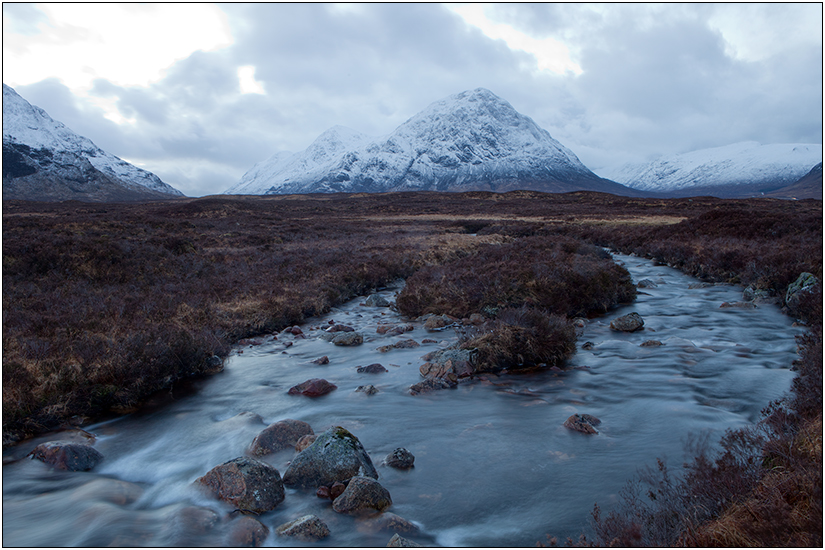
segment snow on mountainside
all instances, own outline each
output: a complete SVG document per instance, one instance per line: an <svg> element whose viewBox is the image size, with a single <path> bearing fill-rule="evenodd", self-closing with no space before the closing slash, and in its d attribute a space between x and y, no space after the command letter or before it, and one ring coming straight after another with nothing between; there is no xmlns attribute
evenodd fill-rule
<svg viewBox="0 0 825 550"><path fill-rule="evenodd" d="M102 150L87 138L77 135L63 124L54 120L41 108L31 105L10 87L3 84L3 184L4 198L20 198L34 200L61 200L69 198L97 200L133 200L141 198L167 198L183 196L181 192L163 182L155 175Z"/></svg>
<svg viewBox="0 0 825 550"><path fill-rule="evenodd" d="M454 95L434 103L408 120L387 136L372 139L347 128L336 126L325 132L304 151L292 155L278 154L252 168L226 194L275 194L333 192L374 192L416 190L437 190L446 191L527 189L560 192L585 189L627 195L633 191L597 176L587 169L572 152L555 140L529 118L517 112L511 105L488 90L481 88Z"/></svg>
<svg viewBox="0 0 825 550"><path fill-rule="evenodd" d="M612 169L601 171L603 176L633 188L653 192L684 194L700 190L706 194L717 188L724 191L717 196L736 196L738 187L740 196L758 193L793 183L810 171L813 166L822 161L822 144L774 144L762 145L756 142L742 142L722 147L699 150L683 154L665 157L649 163L629 164Z"/></svg>

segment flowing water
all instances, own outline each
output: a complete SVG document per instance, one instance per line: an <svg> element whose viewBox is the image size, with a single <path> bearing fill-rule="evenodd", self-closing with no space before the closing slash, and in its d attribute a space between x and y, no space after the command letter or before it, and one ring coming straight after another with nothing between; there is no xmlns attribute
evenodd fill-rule
<svg viewBox="0 0 825 550"><path fill-rule="evenodd" d="M617 256L636 280L650 279L659 286L642 290L634 303L587 322L568 370L464 380L457 388L412 397L407 388L420 380L421 355L456 341L453 329L431 333L415 322L415 330L398 337L376 334L378 323L401 322L395 312L351 302L303 326L306 340L283 334L260 345L235 349L223 372L198 383L197 392L157 407L85 427L106 459L91 472L59 472L36 460L20 459L37 443L58 438L52 434L3 451L3 544L9 546L224 545L235 518L232 507L197 490L191 483L217 465L242 455L254 437L268 424L288 417L309 422L317 434L339 424L359 437L380 473L379 482L392 493L392 512L416 523L422 529L419 544L449 546L532 546L547 534L574 537L586 529L594 502L606 511L618 501L617 493L640 467L652 465L657 457L669 457L671 466L681 465L687 435L710 432L714 441L725 431L758 420L761 408L788 391L793 374L788 368L796 355L795 335L802 332L772 304L754 309L720 308L720 303L741 300L741 288L731 286L688 287L696 280L642 258ZM276 526L308 513L319 515L333 532L317 546L385 546L392 534L370 532L359 520L333 512L330 503L311 494L288 489L284 503L257 518L271 529L265 546L308 545L273 533ZM363 332L366 341L358 347L339 347L316 337L331 319ZM311 377L333 381L339 389L318 399L286 394L288 388ZM584 435L561 426L572 413L588 413L601 419L598 435ZM632 333L610 331L609 321L633 310L645 319L645 331ZM404 471L381 465L384 456L401 446L415 455L415 468ZM437 340L417 348L377 352L377 347L407 338ZM263 457L283 474L295 451L288 450ZM378 362L389 370L379 374L358 374L355 367ZM374 396L353 391L366 383L380 389ZM661 340L660 347L640 347L642 341ZM324 355L330 357L327 366L310 362ZM381 294L391 300L398 289L386 289Z"/></svg>

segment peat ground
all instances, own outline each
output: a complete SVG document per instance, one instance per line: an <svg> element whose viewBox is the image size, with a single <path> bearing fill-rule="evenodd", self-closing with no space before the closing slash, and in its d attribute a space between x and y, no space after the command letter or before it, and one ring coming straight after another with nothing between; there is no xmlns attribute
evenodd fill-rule
<svg viewBox="0 0 825 550"><path fill-rule="evenodd" d="M582 315L631 298L621 270L605 264L594 244L653 258L707 281L730 282L760 290L784 302L786 288L804 271L822 279L822 201L808 200L636 199L589 192L550 194L517 191L508 193L407 193L257 197L220 196L137 204L3 202L3 445L33 434L132 409L159 390L169 390L187 378L217 371L230 346L240 338L277 331L399 278L411 278L416 292L410 310L466 315L467 296L474 296L473 308L494 318L497 307L529 306L553 315ZM792 397L770 406L757 434L730 434L720 458L699 453L687 480L663 488L655 506L631 502L621 511L604 518L595 513L596 544L734 544L821 545L822 290L811 294L788 313L809 324ZM504 276L486 287L467 274L486 269ZM701 513L683 507L704 497ZM547 310L563 295L566 301L560 311ZM501 283L519 279L521 288Z"/></svg>

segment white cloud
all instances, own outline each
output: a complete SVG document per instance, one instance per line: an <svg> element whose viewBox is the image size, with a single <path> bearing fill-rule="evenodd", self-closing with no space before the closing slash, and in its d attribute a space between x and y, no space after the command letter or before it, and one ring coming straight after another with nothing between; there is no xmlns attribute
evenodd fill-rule
<svg viewBox="0 0 825 550"><path fill-rule="evenodd" d="M115 84L126 86L146 86L161 79L169 66L199 50L211 51L231 45L233 41L226 16L216 5L171 3L136 4L126 3L52 3L36 5L47 19L36 22L39 34L13 32L17 26L9 24L14 14L4 9L4 28L12 29L3 33L3 53L4 81L14 86L29 84L55 76L76 93L87 92L95 78L105 78Z"/></svg>
<svg viewBox="0 0 825 550"><path fill-rule="evenodd" d="M250 65L238 67L238 75L240 86L240 90L242 94L247 94L251 93L256 94L266 94L265 90L262 84L255 79L255 67Z"/></svg>

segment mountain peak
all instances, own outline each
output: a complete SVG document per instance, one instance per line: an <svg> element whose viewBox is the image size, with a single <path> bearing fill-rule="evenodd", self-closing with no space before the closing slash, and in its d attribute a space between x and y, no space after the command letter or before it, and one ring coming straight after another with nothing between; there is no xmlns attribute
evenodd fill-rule
<svg viewBox="0 0 825 550"><path fill-rule="evenodd" d="M351 129L336 126L323 133L306 150L283 161L259 163L226 193L272 194L324 192L379 192L401 190L484 190L505 191L513 189L568 191L584 189L629 194L630 190L601 179L585 167L574 154L554 139L531 119L519 113L507 102L485 88L476 88L436 101L409 119L386 137L369 138Z"/></svg>

